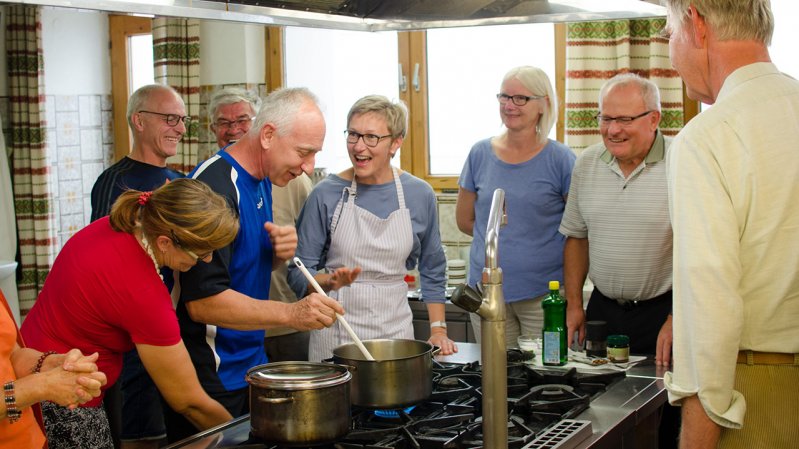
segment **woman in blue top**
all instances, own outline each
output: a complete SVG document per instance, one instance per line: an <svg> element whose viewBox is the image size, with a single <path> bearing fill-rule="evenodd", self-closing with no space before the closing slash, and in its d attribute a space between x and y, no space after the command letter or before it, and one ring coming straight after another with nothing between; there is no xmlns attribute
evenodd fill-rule
<svg viewBox="0 0 799 449"><path fill-rule="evenodd" d="M507 304L506 339L509 346L515 346L519 334L541 335L543 323L542 298L548 291L548 280L563 280L563 249L565 238L557 232L565 206L572 170L576 157L568 147L547 137L558 116L557 100L548 77L541 69L528 66L513 68L504 76L498 96L500 116L506 131L498 136L478 141L472 148L461 173L456 211L457 225L462 232L473 236L468 282L472 287L480 281L485 261L485 236L489 211L494 190L501 187L504 191L508 218L499 235L498 261L503 273L503 294ZM472 313L471 318L476 337L480 341L480 317Z"/></svg>
<svg viewBox="0 0 799 449"><path fill-rule="evenodd" d="M458 350L446 334L445 316L446 258L441 245L435 195L429 184L392 166L391 161L403 142L407 127L407 112L403 103L393 103L384 97L374 95L359 99L348 113L347 148L353 167L320 182L310 194L298 219L298 244L296 253L323 288L339 301L346 311L346 319L360 339L395 338L414 339L412 315L407 299L406 273L417 266L421 276L422 293L432 325L430 343L441 347L441 354L450 354ZM352 342L345 330L338 321L332 327L310 333L309 360L316 361L332 357L333 348ZM289 267L289 282L299 297L307 295L308 283L296 267ZM328 273L316 273L324 268Z"/></svg>

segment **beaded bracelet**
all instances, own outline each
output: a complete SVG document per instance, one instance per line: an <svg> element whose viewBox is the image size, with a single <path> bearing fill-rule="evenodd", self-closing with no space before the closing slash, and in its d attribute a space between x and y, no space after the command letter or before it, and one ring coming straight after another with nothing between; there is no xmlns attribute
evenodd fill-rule
<svg viewBox="0 0 799 449"><path fill-rule="evenodd" d="M22 413L17 407L15 395L14 381L9 381L4 384L4 391L6 410L7 417L10 423L12 424L19 420Z"/></svg>
<svg viewBox="0 0 799 449"><path fill-rule="evenodd" d="M38 373L40 372L44 362L47 357L51 355L57 354L57 352L55 351L47 351L43 353L42 353L37 362L32 372L34 373Z"/></svg>

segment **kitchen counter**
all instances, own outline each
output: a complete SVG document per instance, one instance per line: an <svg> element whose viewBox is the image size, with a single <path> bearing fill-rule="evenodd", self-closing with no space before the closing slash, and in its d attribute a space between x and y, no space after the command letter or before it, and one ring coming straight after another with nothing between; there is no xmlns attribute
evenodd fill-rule
<svg viewBox="0 0 799 449"><path fill-rule="evenodd" d="M610 386L608 390L593 400L589 408L573 419L591 422L592 434L572 447L580 449L609 449L651 447L657 447L657 431L659 419L658 411L666 401L666 391L662 380L665 369L656 367L652 364L639 365L627 370L627 377ZM232 447L246 440L249 436L249 415L245 415L212 429L205 431L168 447L171 448L215 448ZM435 356L436 361L463 364L481 360L479 344L458 342L459 353L448 356Z"/></svg>
<svg viewBox="0 0 799 449"><path fill-rule="evenodd" d="M573 419L591 421L593 434L574 447L581 449L612 449L643 447L657 447L657 432L659 420L659 409L668 400L663 380L666 370L646 361L627 370L627 377L610 386L607 391L592 401L589 408ZM435 360L452 363L466 363L480 360L480 345L472 343L458 343L458 353L448 356L437 356Z"/></svg>

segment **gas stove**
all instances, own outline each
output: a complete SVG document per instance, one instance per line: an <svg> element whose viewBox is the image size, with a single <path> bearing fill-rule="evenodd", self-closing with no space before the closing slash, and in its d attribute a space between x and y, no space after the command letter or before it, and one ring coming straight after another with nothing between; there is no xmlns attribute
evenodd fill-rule
<svg viewBox="0 0 799 449"><path fill-rule="evenodd" d="M375 410L353 407L351 430L346 436L335 442L314 449L387 449L482 448L482 417L481 365L477 362L462 364L433 362L433 392L428 400L402 410ZM508 449L523 449L556 446L536 445L537 441L547 439L549 434L558 434L555 440L565 438L560 434L579 432L591 434L590 423L573 420L611 385L626 377L624 372L583 373L572 369L545 369L518 362L522 353L516 350L508 350ZM219 427L202 433L171 446L173 448L257 448L282 449L259 440L250 434L248 416L244 416Z"/></svg>

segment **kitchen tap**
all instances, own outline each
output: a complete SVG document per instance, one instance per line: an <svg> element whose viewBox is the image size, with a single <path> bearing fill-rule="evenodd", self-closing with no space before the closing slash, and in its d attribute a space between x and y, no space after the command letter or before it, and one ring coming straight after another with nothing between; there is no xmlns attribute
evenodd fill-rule
<svg viewBox="0 0 799 449"><path fill-rule="evenodd" d="M468 311L477 313L481 318L481 343L483 412L483 441L485 449L508 449L507 374L507 364L505 331L506 311L504 297L502 290L502 271L498 264L499 229L507 223L505 191L497 188L494 192L486 230L485 245L485 267L482 272L482 301L477 301L475 290L465 286L453 294L452 303ZM467 289L467 293L463 295L463 288Z"/></svg>

